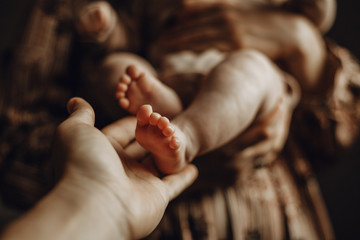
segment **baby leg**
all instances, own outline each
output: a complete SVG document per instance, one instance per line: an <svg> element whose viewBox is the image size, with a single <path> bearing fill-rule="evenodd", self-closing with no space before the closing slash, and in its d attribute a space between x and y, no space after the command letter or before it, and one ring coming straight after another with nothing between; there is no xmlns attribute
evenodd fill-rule
<svg viewBox="0 0 360 240"><path fill-rule="evenodd" d="M126 73L121 77L118 84L116 96L118 98L120 106L131 113L136 114L140 106L146 104L150 104L157 112L170 118L172 118L182 110L182 105L180 100L175 91L164 84L153 75L145 73L143 70L135 65L131 65L126 69Z"/></svg>
<svg viewBox="0 0 360 240"><path fill-rule="evenodd" d="M183 112L177 115L172 121L172 126L175 130L170 138L163 133L163 128L159 127L157 133L154 133L151 124L143 124L143 119L138 116L138 124L137 131L142 134L136 134L137 141L141 144L148 150L153 153L156 163L160 163L167 166L167 173L178 170L170 167L173 166L181 166L185 163L192 161L198 154L202 154L215 149L227 143L236 137L258 118L260 118L274 108L284 90L284 85L282 81L283 76L275 65L263 55L257 52L248 50L243 50L229 55L229 57L215 68L204 81L200 91L188 108ZM165 139L163 146L167 146L167 151L158 148L159 138ZM169 145L175 135L176 142L174 150ZM147 113L148 119L150 119L151 113ZM144 114L144 109L138 114ZM144 131L144 126L147 127Z"/></svg>

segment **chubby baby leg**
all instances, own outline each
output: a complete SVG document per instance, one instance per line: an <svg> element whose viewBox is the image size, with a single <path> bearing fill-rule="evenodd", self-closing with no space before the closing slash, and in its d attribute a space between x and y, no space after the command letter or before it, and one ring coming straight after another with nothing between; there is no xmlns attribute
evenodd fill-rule
<svg viewBox="0 0 360 240"><path fill-rule="evenodd" d="M230 54L225 60L215 67L205 80L198 94L188 108L172 120L172 124L181 132L186 136L184 143L186 162L192 161L198 155L211 151L228 143L236 138L254 122L261 118L273 110L285 90L283 79L284 77L276 65L271 62L268 58L259 52L252 50L241 50Z"/></svg>
<svg viewBox="0 0 360 240"><path fill-rule="evenodd" d="M284 77L275 64L262 54L251 50L242 50L231 54L211 72L205 80L198 94L188 108L176 116L171 123L165 118L158 114L153 112L149 105L141 106L137 115L136 139L142 146L152 153L159 170L164 173L172 173L178 171L188 162L192 161L198 155L211 151L228 143L236 138L254 122L260 119L274 109L285 89L283 82Z"/></svg>
<svg viewBox="0 0 360 240"><path fill-rule="evenodd" d="M142 105L137 113L137 125L135 135L138 143L153 154L154 160L159 171L166 174L169 174L177 172L183 168L186 164L184 147L186 139L183 133L173 125L172 125L168 119L153 111L151 105Z"/></svg>
<svg viewBox="0 0 360 240"><path fill-rule="evenodd" d="M116 96L118 99L120 106L131 113L136 114L138 110L138 108L144 104L150 104L157 112L170 118L172 118L182 110L182 105L180 99L174 90L164 84L153 75L145 72L135 65L131 65L126 69L126 73L121 77L117 87L117 91Z"/></svg>

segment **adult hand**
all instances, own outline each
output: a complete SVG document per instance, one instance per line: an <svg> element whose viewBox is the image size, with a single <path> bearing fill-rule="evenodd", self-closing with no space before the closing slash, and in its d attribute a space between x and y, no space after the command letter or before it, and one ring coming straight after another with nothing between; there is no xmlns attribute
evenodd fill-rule
<svg viewBox="0 0 360 240"><path fill-rule="evenodd" d="M336 16L336 12L337 4L335 0L294 0L287 3L287 6L290 11L296 12L302 15L304 15L312 21L322 33L326 33L330 29L334 22Z"/></svg>
<svg viewBox="0 0 360 240"><path fill-rule="evenodd" d="M68 109L71 115L57 129L54 145L56 158L63 160L64 171L60 181L51 193L46 196L42 201L23 218L15 223L6 231L5 238L30 239L135 239L144 237L154 229L161 219L169 201L175 197L193 182L197 175L197 169L192 165L187 166L184 170L175 175L167 176L161 179L150 170L127 156L125 149L133 138L136 121L134 118L126 118L109 126L102 132L94 127L94 112L90 105L80 98L73 98L68 103Z"/></svg>
<svg viewBox="0 0 360 240"><path fill-rule="evenodd" d="M92 108L82 99L77 98L69 100L68 109L71 115L64 123L60 125L57 132L58 139L58 143L67 155L68 161L64 178L69 179L69 185L74 181L74 186L84 185L89 191L93 191L96 186L108 191L116 200L111 207L113 209L117 207L123 213L118 216L113 216L123 222L125 220L126 224L129 229L131 238L136 238L143 237L154 229L160 220L169 201L175 197L193 182L197 175L196 169L193 165L189 165L186 169L178 174L165 177L161 179L156 176L142 165L129 158L126 154L124 150L134 138L134 131L136 122L135 118L127 118L119 121L105 128L103 133L94 128L94 114Z"/></svg>

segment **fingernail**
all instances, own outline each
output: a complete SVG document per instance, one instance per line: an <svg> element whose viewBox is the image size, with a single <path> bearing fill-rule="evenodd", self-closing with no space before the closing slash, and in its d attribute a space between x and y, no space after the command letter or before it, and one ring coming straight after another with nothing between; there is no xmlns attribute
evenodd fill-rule
<svg viewBox="0 0 360 240"><path fill-rule="evenodd" d="M67 105L67 109L69 113L70 114L74 112L75 110L76 102L77 101L73 98L69 100Z"/></svg>

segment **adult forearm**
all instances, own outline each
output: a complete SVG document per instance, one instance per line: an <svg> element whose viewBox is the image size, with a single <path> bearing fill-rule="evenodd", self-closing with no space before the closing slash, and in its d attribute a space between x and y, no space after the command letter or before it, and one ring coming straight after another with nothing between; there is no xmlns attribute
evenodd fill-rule
<svg viewBox="0 0 360 240"><path fill-rule="evenodd" d="M243 36L239 36L243 47L255 49L263 53L273 60L280 61L286 66L288 71L300 82L304 89L312 89L317 85L322 73L326 55L325 43L319 30L308 19L303 16L284 12L266 11L261 11L241 16L248 24L244 26Z"/></svg>
<svg viewBox="0 0 360 240"><path fill-rule="evenodd" d="M93 189L91 194L82 192L70 185L65 180L59 183L52 192L51 192L32 209L22 217L9 226L3 234L2 239L6 240L11 239L37 239L35 240L48 239L129 239L128 227L114 218L121 215L121 209L109 209L109 206L117 206L111 204L111 197L104 191L100 189Z"/></svg>
<svg viewBox="0 0 360 240"><path fill-rule="evenodd" d="M336 15L336 8L337 8L335 0L295 0L291 2L291 7L295 10L306 16L315 24L322 33L326 32L330 29L334 22Z"/></svg>

